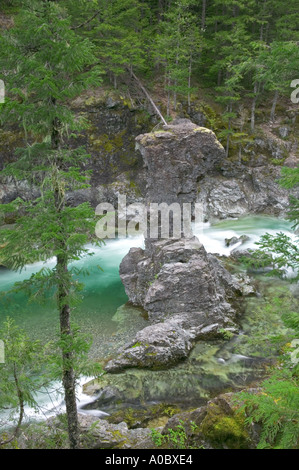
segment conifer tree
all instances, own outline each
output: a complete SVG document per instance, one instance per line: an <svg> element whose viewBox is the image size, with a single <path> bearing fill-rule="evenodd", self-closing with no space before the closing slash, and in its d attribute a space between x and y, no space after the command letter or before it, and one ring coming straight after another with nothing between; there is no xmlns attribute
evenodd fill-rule
<svg viewBox="0 0 299 470"><path fill-rule="evenodd" d="M168 94L167 116L170 112L170 93L173 92L173 105L175 112L177 107L177 93L188 97L188 110L190 113L190 97L193 90L191 85L192 69L193 63L198 59L202 44L202 36L196 24L196 18L193 12L192 8L195 4L194 0L179 0L173 3L164 15L163 23L160 26L160 31L157 36L156 45L156 61L160 62L164 66L165 82L165 89Z"/></svg>
<svg viewBox="0 0 299 470"><path fill-rule="evenodd" d="M60 345L62 357L62 382L64 388L70 446L76 449L79 445L79 432L76 402L74 362L76 358L76 340L71 321L71 310L74 303L74 294L80 287L69 264L86 252L85 244L89 241L93 231L93 211L87 202L74 208L66 205L66 191L85 187L89 176L84 170L86 155L84 149L69 147L69 136L82 125L70 109L68 102L86 88L99 84L99 69L93 66L97 61L92 44L86 39L78 38L71 28L70 20L65 10L55 1L26 1L15 21L15 27L1 36L0 55L0 66L6 78L7 99L1 110L1 120L16 122L24 129L27 140L27 147L18 150L16 161L5 168L1 176L19 179L37 187L41 196L33 201L17 200L1 207L2 212L13 211L16 215L15 227L1 231L0 244L4 245L1 254L4 265L21 271L28 262L56 257L56 265L53 270L44 268L25 283L35 295L54 289L56 294L60 328Z"/></svg>
<svg viewBox="0 0 299 470"><path fill-rule="evenodd" d="M149 11L147 5L142 3L137 0L103 0L100 21L94 21L93 40L98 47L97 52L102 61L106 71L112 79L115 88L117 88L118 77L134 68L140 69L145 67L145 54L147 43L147 38L146 34L148 22Z"/></svg>
<svg viewBox="0 0 299 470"><path fill-rule="evenodd" d="M45 385L44 380L43 371L47 358L47 347L43 347L39 341L32 341L24 331L18 327L11 318L7 318L0 329L0 336L5 345L5 363L0 365L0 410L5 410L6 414L0 421L0 447L4 446L14 440L20 432L25 416L25 405L37 409L36 393L41 387ZM1 437L1 429L7 429L8 428L13 429ZM12 423L15 420L17 421L14 429Z"/></svg>

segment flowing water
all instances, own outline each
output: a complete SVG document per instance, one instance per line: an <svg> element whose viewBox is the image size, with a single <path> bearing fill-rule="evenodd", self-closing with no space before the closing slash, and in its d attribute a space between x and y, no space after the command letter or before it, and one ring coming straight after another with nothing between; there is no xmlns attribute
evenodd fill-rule
<svg viewBox="0 0 299 470"><path fill-rule="evenodd" d="M291 223L283 219L279 219L268 216L247 216L239 219L230 219L221 221L214 225L204 224L203 227L195 227L194 232L204 245L207 251L213 253L218 253L224 255L229 255L232 250L238 248L244 250L257 247L255 244L263 234L267 233L274 235L277 233L282 232L289 236L295 241L296 235L291 230ZM229 247L225 245L224 240L234 237L239 237L246 234L250 239L241 246L241 242Z"/></svg>
<svg viewBox="0 0 299 470"><path fill-rule="evenodd" d="M93 340L93 345L90 353L92 357L101 359L114 353L120 345L125 344L139 330L147 325L146 320L142 315L135 312L134 319L130 322L125 321L125 326L119 334L119 322L123 320L121 315L115 313L119 307L127 302L127 298L119 276L119 264L131 247L143 246L143 237L137 237L119 240L108 240L104 246L95 249L91 248L93 255L84 257L75 263L78 268L88 268L90 275L81 279L85 286L82 293L83 301L73 312L73 319ZM273 234L281 231L294 238L291 229L291 224L285 220L264 216L249 216L236 220L226 220L213 225L206 224L202 227L195 227L194 232L209 252L227 255L241 244L239 243L231 247L226 246L224 240L236 236L247 235L250 239L240 248L245 249L254 247L260 236L266 232ZM46 341L56 337L58 325L58 315L55 308L55 299L48 299L44 305L28 303L26 295L18 293L8 300L1 300L0 307L0 325L7 315L13 317L18 325L25 329L32 338ZM11 288L15 282L30 278L31 274L38 271L44 264L35 262L20 273L12 272L3 268L0 272L0 291L4 292ZM61 401L61 397L53 396L49 401L49 396L40 394L39 399L44 405L46 410L50 410ZM220 361L211 354L210 360L210 374L213 374L213 368ZM81 405L87 398L80 392ZM54 259L45 264L50 267L55 265Z"/></svg>

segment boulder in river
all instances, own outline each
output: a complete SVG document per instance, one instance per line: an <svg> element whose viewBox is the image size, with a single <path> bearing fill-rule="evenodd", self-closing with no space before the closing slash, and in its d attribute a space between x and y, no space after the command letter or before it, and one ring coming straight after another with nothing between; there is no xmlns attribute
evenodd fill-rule
<svg viewBox="0 0 299 470"><path fill-rule="evenodd" d="M174 364L188 356L195 341L200 338L207 339L219 337L223 328L235 332L237 328L235 321L238 310L237 300L242 296L242 288L216 257L208 254L200 241L186 233L182 233L182 238L162 238L162 231L158 230L156 238L146 238L145 249L133 248L123 260L120 267L120 275L130 302L145 309L148 314L150 324L136 335L120 352L118 356L106 364L106 371L117 372L129 367L164 368ZM143 158L146 169L147 181L146 201L148 206L154 203L178 204L182 209L184 203L196 203L198 180L208 171L212 171L226 155L223 148L212 131L197 126L186 119L181 119L168 126L164 126L163 130L137 137L137 147ZM161 215L160 228L163 222Z"/></svg>
<svg viewBox="0 0 299 470"><path fill-rule="evenodd" d="M247 242L250 238L250 237L246 235L239 236L241 237L234 236L230 238L226 238L225 241L225 245L228 247L232 246L238 243L243 244Z"/></svg>

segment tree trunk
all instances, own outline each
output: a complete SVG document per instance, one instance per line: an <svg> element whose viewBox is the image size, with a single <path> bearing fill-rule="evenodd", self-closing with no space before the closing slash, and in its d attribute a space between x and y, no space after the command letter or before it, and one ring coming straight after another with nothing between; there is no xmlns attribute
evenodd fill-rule
<svg viewBox="0 0 299 470"><path fill-rule="evenodd" d="M19 382L15 363L14 364L14 379L17 391L18 400L19 402L19 408L20 412L19 413L19 417L17 425L15 431L14 436L17 436L20 430L21 425L23 420L24 414L24 396L23 392L20 388L19 386Z"/></svg>
<svg viewBox="0 0 299 470"><path fill-rule="evenodd" d="M257 97L258 96L257 91L258 93L258 87L257 82L255 82L254 87L254 95L251 108L251 129L252 133L254 131L255 123L255 112Z"/></svg>
<svg viewBox="0 0 299 470"><path fill-rule="evenodd" d="M191 95L190 91L191 87L191 83L192 65L192 53L190 56L189 63L188 80L188 114L190 114L191 110Z"/></svg>
<svg viewBox="0 0 299 470"><path fill-rule="evenodd" d="M162 0L158 0L158 12L157 14L158 24L162 21L163 17L163 2Z"/></svg>
<svg viewBox="0 0 299 470"><path fill-rule="evenodd" d="M264 25L265 24L262 24L260 30L260 41L264 40L263 39Z"/></svg>
<svg viewBox="0 0 299 470"><path fill-rule="evenodd" d="M202 3L202 12L201 25L201 29L204 30L205 28L206 11L206 8L207 0L203 0Z"/></svg>
<svg viewBox="0 0 299 470"><path fill-rule="evenodd" d="M217 79L217 86L220 86L222 81L222 70L220 69L218 70Z"/></svg>
<svg viewBox="0 0 299 470"><path fill-rule="evenodd" d="M56 265L57 277L57 304L59 312L60 322L60 332L62 343L61 349L62 359L62 382L64 390L66 409L69 441L71 449L79 448L79 427L76 398L76 383L73 365L74 352L72 350L72 332L70 323L71 311L69 304L70 288L70 281L68 271L68 263L67 246L64 240L63 225L61 221L61 228L60 237L57 241L56 247L58 252ZM57 214L61 213L65 204L65 197L64 188L60 187L59 179L54 172L53 177L54 187L55 207ZM52 122L51 146L54 151L59 151L61 146L60 123L56 117ZM55 170L58 174L62 163L58 155ZM55 106L55 98L51 102Z"/></svg>
<svg viewBox="0 0 299 470"><path fill-rule="evenodd" d="M226 157L227 159L229 155L230 139L230 133L227 134L226 151ZM228 125L228 129L230 132L231 128L231 119L229 116ZM228 109L229 113L232 113L232 104L230 101L229 107Z"/></svg>
<svg viewBox="0 0 299 470"><path fill-rule="evenodd" d="M229 154L230 138L230 134L227 135L226 148L226 158L228 158ZM230 119L229 121L229 130L230 128Z"/></svg>
<svg viewBox="0 0 299 470"><path fill-rule="evenodd" d="M132 69L131 71L131 75L136 81L138 85L141 89L153 107L155 111L161 119L164 125L167 125L167 123L151 97L147 91L133 71Z"/></svg>
<svg viewBox="0 0 299 470"><path fill-rule="evenodd" d="M74 353L70 349L68 343L66 347L62 347L62 365L63 363L62 380L65 397L69 441L71 449L79 448L79 443L80 439L79 434L79 426L77 410L76 395L76 383L74 371L72 366ZM72 337L72 332L70 322L71 309L67 302L67 298L69 297L69 289L65 280L68 272L66 255L57 255L57 270L59 282L58 297L60 320L60 331L63 342Z"/></svg>
<svg viewBox="0 0 299 470"><path fill-rule="evenodd" d="M170 79L168 76L168 84L167 99L167 117L171 116L170 115Z"/></svg>
<svg viewBox="0 0 299 470"><path fill-rule="evenodd" d="M175 79L174 84L174 100L173 107L176 112L177 106L177 79ZM178 67L178 61L179 63L178 56L178 51L176 54L176 62L175 60L176 71L177 73ZM177 51L179 47L179 43L177 46Z"/></svg>
<svg viewBox="0 0 299 470"><path fill-rule="evenodd" d="M269 21L266 26L266 30L264 40L265 43L268 43L268 38L269 28L270 26Z"/></svg>
<svg viewBox="0 0 299 470"><path fill-rule="evenodd" d="M18 422L12 436L4 440L0 441L0 446L3 446L8 444L12 441L19 435L24 416L25 412L24 405L24 394L19 385L18 373L16 369L16 364L14 363L13 371L13 375L17 393L19 410L19 415Z"/></svg>

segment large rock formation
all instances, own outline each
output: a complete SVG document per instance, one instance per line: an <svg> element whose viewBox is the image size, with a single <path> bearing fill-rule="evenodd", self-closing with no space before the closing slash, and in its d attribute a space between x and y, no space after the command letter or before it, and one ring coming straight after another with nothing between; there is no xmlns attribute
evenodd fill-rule
<svg viewBox="0 0 299 470"><path fill-rule="evenodd" d="M172 125L164 126L164 130L138 136L136 140L136 146L142 156L147 171L146 176L147 187L146 192L146 200L151 203L195 202L197 194L197 183L204 175L217 167L225 157L223 146L217 140L215 135L211 130L197 126L186 119L179 119Z"/></svg>
<svg viewBox="0 0 299 470"><path fill-rule="evenodd" d="M131 366L158 368L165 367L187 357L196 339L219 336L223 328L236 329L234 322L236 314L234 304L237 296L242 295L240 286L215 257L209 255L196 237L183 237L179 239L163 238L159 229L157 238L147 238L145 250L133 248L120 264L120 275L130 301L137 306L142 306L147 312L151 324L137 334L135 338L120 353L118 357L107 364L106 371L115 372ZM196 201L198 179L218 165L224 157L224 151L212 131L197 126L186 119L175 122L170 126L164 126L163 130L137 137L137 147L141 153L147 170L147 193L146 198L148 206L153 203L178 203L181 207L185 203L192 203Z"/></svg>
<svg viewBox="0 0 299 470"><path fill-rule="evenodd" d="M240 287L214 256L208 254L203 246L195 236L191 239L171 240L161 240L150 243L150 249L145 250L132 248L129 253L123 260L120 267L120 275L130 301L135 305L140 305L146 310L151 321L157 321L168 318L173 318L175 313L185 314L189 327L192 318L196 324L201 323L209 324L212 317L214 321L225 312L231 312L231 307L225 300L233 300ZM206 315L210 311L214 313L213 317Z"/></svg>

